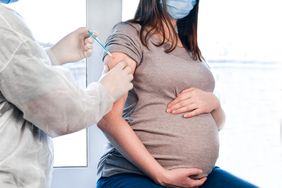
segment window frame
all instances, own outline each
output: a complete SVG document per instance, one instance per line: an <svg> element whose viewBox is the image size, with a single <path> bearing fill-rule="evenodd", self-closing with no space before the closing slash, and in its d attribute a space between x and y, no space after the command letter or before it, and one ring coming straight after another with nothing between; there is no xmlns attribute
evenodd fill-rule
<svg viewBox="0 0 282 188"><path fill-rule="evenodd" d="M100 157L103 153L107 141L105 137L98 127L94 125L87 129L87 167L57 167L53 169L52 188L65 188L69 187L78 188L78 187L91 188L96 187L97 175L97 166ZM99 38L103 41L105 41L107 36L109 35L111 31L113 26L117 23L121 21L122 15L122 0L86 0L86 23L87 27L91 30L95 30L99 32ZM93 53L91 57L87 58L86 65L87 79L87 85L92 82L98 80L102 72L103 68L102 58L103 52L101 48L95 44ZM98 18L104 18L102 19L96 19Z"/></svg>

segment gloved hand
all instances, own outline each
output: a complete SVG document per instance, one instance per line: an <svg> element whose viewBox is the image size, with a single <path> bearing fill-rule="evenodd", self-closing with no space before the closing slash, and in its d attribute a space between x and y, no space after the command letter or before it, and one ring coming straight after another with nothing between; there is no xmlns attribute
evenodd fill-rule
<svg viewBox="0 0 282 188"><path fill-rule="evenodd" d="M58 42L50 49L49 54L49 56L51 51L51 55L57 60L57 64L63 64L65 63L77 61L87 57L91 55L93 46L93 40L88 34L88 29L85 27L81 27L67 35Z"/></svg>
<svg viewBox="0 0 282 188"><path fill-rule="evenodd" d="M122 61L123 62L118 63L114 68L109 71L108 72L108 67L106 66L104 71L99 81L109 92L112 97L116 100L118 99L125 94L131 89L133 88L133 84L130 82L133 80L133 76L131 72L132 72L130 67L128 66L126 62Z"/></svg>

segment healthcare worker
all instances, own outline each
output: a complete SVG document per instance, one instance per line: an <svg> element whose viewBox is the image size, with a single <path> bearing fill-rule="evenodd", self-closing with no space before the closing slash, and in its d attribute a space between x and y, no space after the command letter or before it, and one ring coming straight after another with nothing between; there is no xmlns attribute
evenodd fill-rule
<svg viewBox="0 0 282 188"><path fill-rule="evenodd" d="M49 136L53 137L66 134L80 130L97 122L111 109L113 102L132 88L130 68L122 61L117 68L105 73L97 83L91 83L86 90L79 89L73 82L69 73L59 65L67 62L76 61L90 55L92 48L92 40L88 38L87 28L80 28L68 35L60 41L46 53L44 49L35 41L30 31L16 12L6 7L0 3L0 188L46 188L50 186L50 176L52 167L53 155L52 143ZM4 4L10 1L0 0Z"/></svg>

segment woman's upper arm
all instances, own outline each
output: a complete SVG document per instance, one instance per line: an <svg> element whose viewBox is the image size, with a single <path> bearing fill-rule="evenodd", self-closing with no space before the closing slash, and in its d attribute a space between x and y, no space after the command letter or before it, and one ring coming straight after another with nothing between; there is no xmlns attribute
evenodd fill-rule
<svg viewBox="0 0 282 188"><path fill-rule="evenodd" d="M108 66L109 69L111 69L119 63L119 62L124 61L128 64L132 71L132 74L135 70L136 66L136 62L131 58L125 54L123 53L118 52L114 52L113 54L112 52L112 56L107 55L104 60L105 65ZM124 96L117 100L114 104L111 111L102 119L106 120L109 120L118 118L122 118L122 115L124 106L127 96L128 95L124 95Z"/></svg>
<svg viewBox="0 0 282 188"><path fill-rule="evenodd" d="M108 55L104 57L104 63L110 70L120 62L123 61L127 63L131 69L133 74L134 73L137 65L141 63L143 55L143 47L139 37L138 27L131 24L123 23L117 25L113 28L113 32L107 40L106 46L113 56ZM119 117L122 118L122 114L124 106L127 96L124 96L115 103L110 114L115 117Z"/></svg>
<svg viewBox="0 0 282 188"><path fill-rule="evenodd" d="M107 68L111 69L120 62L123 61L125 61L130 67L132 71L132 74L135 70L136 66L136 62L131 58L127 55L123 53L118 52L114 52L113 54L112 52L112 56L107 55L104 60L104 63L109 67Z"/></svg>

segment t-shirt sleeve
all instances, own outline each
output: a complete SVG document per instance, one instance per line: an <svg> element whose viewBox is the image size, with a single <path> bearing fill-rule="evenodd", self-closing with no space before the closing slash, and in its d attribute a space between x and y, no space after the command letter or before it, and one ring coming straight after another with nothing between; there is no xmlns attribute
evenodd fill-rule
<svg viewBox="0 0 282 188"><path fill-rule="evenodd" d="M119 23L113 28L113 32L112 33L108 38L106 44L106 48L111 52L117 52L124 53L135 61L137 65L141 62L143 54L143 46L140 39L139 34L139 25L126 23Z"/></svg>

